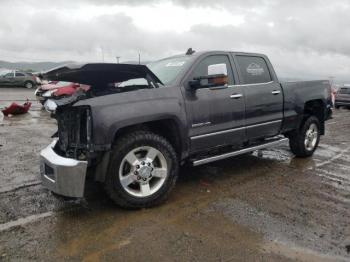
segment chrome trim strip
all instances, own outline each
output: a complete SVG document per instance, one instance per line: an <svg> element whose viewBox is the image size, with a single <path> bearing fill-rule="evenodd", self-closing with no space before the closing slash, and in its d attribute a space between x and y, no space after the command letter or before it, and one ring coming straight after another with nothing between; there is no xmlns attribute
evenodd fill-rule
<svg viewBox="0 0 350 262"><path fill-rule="evenodd" d="M243 154L268 147L274 146L284 142L288 140L288 138L283 138L276 141L271 142L260 145L247 148L236 151L231 152L206 158L199 160L197 160L193 162L193 166L197 166L205 164L219 160L225 159L231 157Z"/></svg>
<svg viewBox="0 0 350 262"><path fill-rule="evenodd" d="M237 131L245 129L245 127L239 127L241 128L237 128L225 130L212 133L202 134L203 135L194 136L189 139L193 140L198 139L211 136L216 135L228 133Z"/></svg>
<svg viewBox="0 0 350 262"><path fill-rule="evenodd" d="M228 87L240 87L249 86L264 85L271 84L275 82L273 81L269 81L271 82L258 83L250 84L246 84L232 85L228 85Z"/></svg>
<svg viewBox="0 0 350 262"><path fill-rule="evenodd" d="M193 129L194 128L199 127L210 125L211 125L211 122L203 122L205 123L200 123L192 124Z"/></svg>
<svg viewBox="0 0 350 262"><path fill-rule="evenodd" d="M229 129L221 131L210 133L194 136L189 139L193 140L198 139L215 135L219 135L221 134L233 132L242 130L248 128L252 128L266 125L271 124L282 122L282 120L277 120L273 121L257 124L244 127L235 128L231 129Z"/></svg>
<svg viewBox="0 0 350 262"><path fill-rule="evenodd" d="M248 126L245 128L252 128L261 126L265 126L265 125L277 123L282 122L282 120L274 120L276 121L272 121L258 124Z"/></svg>

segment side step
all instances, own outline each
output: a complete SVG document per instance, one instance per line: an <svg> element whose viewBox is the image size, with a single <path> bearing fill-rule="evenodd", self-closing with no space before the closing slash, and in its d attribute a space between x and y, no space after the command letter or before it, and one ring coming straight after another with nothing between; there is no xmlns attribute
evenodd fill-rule
<svg viewBox="0 0 350 262"><path fill-rule="evenodd" d="M226 153L219 155L212 156L204 159L196 160L192 162L193 166L197 166L201 165L220 160L239 155L251 152L257 150L275 146L287 141L288 141L288 138L280 138L272 140L264 142L265 143L250 147L231 152Z"/></svg>

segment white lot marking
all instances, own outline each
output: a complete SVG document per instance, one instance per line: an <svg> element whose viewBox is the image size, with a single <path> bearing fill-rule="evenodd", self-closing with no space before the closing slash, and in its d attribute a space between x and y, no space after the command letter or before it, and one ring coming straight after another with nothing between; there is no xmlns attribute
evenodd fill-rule
<svg viewBox="0 0 350 262"><path fill-rule="evenodd" d="M17 190L22 188L38 185L42 183L41 181L34 181L32 182L24 183L23 185L17 186L5 186L0 188L0 194L6 193Z"/></svg>
<svg viewBox="0 0 350 262"><path fill-rule="evenodd" d="M332 146L326 144L322 144L317 152L315 152L314 165L308 169L314 169L316 175L320 177L324 178L323 183L330 185L337 189L333 195L327 197L331 198L335 198L339 201L346 204L350 203L348 197L347 197L350 191L350 159L348 155L350 150L350 147L342 149L338 147ZM325 192L320 192L323 194Z"/></svg>
<svg viewBox="0 0 350 262"><path fill-rule="evenodd" d="M41 214L33 215L13 221L8 222L3 224L0 224L0 232L11 229L11 228L19 226L22 226L26 224L34 222L40 219L48 217L53 215L55 213L50 211L50 212L43 213Z"/></svg>
<svg viewBox="0 0 350 262"><path fill-rule="evenodd" d="M349 152L350 148L350 147L348 147L342 150L337 154L328 160L316 164L316 167L321 167L330 163L342 157L347 153Z"/></svg>
<svg viewBox="0 0 350 262"><path fill-rule="evenodd" d="M338 123L337 121L333 121L335 122L329 122L325 124L327 125L332 125Z"/></svg>

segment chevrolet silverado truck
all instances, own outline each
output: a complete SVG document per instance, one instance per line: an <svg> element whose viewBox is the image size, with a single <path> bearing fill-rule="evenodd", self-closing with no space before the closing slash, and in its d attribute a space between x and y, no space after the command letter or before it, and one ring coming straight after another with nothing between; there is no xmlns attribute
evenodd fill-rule
<svg viewBox="0 0 350 262"><path fill-rule="evenodd" d="M52 143L40 153L40 168L43 185L56 194L71 197L84 197L85 180L90 176L103 184L107 193L117 205L127 208L139 208L155 206L165 200L176 183L180 166L186 163L196 166L277 145L289 140L290 150L298 157L311 157L317 147L321 136L325 134L325 121L331 117L331 89L328 81L313 81L280 83L268 58L260 54L216 51L208 52L190 52L153 62L147 65L131 64L90 64L65 66L46 73L46 77L51 80L75 82L92 86L88 92L78 92L69 97L56 100L50 99L45 104L46 108L58 122L58 130Z"/></svg>

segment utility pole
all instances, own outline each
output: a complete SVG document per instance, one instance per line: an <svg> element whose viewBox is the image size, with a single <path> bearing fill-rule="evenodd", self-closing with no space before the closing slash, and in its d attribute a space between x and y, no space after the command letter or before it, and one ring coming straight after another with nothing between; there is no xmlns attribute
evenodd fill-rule
<svg viewBox="0 0 350 262"><path fill-rule="evenodd" d="M102 62L104 62L104 49L102 45L101 48L101 52L102 58Z"/></svg>
<svg viewBox="0 0 350 262"><path fill-rule="evenodd" d="M140 57L140 51L138 54L138 59L139 65L141 60Z"/></svg>
<svg viewBox="0 0 350 262"><path fill-rule="evenodd" d="M120 56L116 56L117 61L118 65L119 63Z"/></svg>

